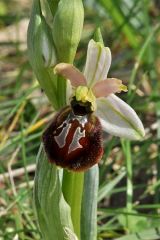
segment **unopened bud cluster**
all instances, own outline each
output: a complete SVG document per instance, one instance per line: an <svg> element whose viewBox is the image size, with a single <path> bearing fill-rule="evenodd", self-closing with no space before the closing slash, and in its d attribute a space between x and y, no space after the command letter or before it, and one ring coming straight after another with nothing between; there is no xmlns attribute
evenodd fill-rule
<svg viewBox="0 0 160 240"><path fill-rule="evenodd" d="M28 31L28 53L30 62L36 76L42 88L55 109L57 110L59 106L58 103L58 81L60 81L53 71L53 67L59 62L63 61L72 63L73 62L80 39L83 26L84 12L82 2L81 0L72 0L68 1L64 0L60 0L58 4L54 4L55 10L53 7L48 1L44 1L43 5L48 4L47 6L50 11L51 18L50 18L49 22L43 14L42 6L40 0L34 0L33 3Z"/></svg>

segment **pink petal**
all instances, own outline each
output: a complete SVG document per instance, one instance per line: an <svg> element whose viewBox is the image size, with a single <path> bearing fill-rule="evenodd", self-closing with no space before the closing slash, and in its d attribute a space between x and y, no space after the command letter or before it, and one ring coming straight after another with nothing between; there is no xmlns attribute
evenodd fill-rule
<svg viewBox="0 0 160 240"><path fill-rule="evenodd" d="M76 68L71 64L64 63L60 63L56 65L54 69L55 74L59 74L63 76L64 78L69 79L72 85L72 86L76 87L86 85L86 80L83 74Z"/></svg>
<svg viewBox="0 0 160 240"><path fill-rule="evenodd" d="M123 85L121 80L114 78L106 78L108 79L98 82L94 85L92 90L94 94L97 97L95 98L101 97L105 97L113 93L120 93L121 91L125 91L125 92L127 91L127 87L124 85Z"/></svg>

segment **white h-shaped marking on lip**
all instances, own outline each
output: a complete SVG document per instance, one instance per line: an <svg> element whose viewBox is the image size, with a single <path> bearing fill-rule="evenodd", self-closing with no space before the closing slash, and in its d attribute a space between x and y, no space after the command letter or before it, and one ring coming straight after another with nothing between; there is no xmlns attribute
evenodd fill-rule
<svg viewBox="0 0 160 240"><path fill-rule="evenodd" d="M79 116L79 117L74 115L74 116L70 114L66 120L56 129L58 129L62 127L62 131L60 132L58 136L54 136L54 138L59 147L62 148L64 147L66 143L66 139L72 124L73 123L69 123L70 120L77 120L84 129L85 123L86 125L87 120L86 116ZM83 147L79 142L81 138L85 137L85 128L81 133L81 128L79 127L77 127L74 133L71 144L69 146L68 154L73 151L77 149L77 148L81 148ZM65 125L66 123L66 127Z"/></svg>
<svg viewBox="0 0 160 240"><path fill-rule="evenodd" d="M66 124L66 125L62 130L59 135L54 137L55 140L59 147L62 148L64 147L66 143L66 139L68 134L71 127L71 124Z"/></svg>
<svg viewBox="0 0 160 240"><path fill-rule="evenodd" d="M85 131L84 129L81 133L81 128L79 127L77 127L73 136L72 141L69 147L68 154L75 150L79 148L82 148L83 147L79 142L81 138L85 137Z"/></svg>

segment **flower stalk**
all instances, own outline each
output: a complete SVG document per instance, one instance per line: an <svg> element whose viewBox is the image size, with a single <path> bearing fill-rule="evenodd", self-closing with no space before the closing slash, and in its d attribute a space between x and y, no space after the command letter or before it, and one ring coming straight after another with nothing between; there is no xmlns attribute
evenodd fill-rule
<svg viewBox="0 0 160 240"><path fill-rule="evenodd" d="M121 140L122 147L125 155L126 161L126 171L127 179L126 196L126 208L128 213L131 213L133 210L133 186L132 179L133 175L132 170L132 163L131 150L130 141L126 140ZM132 229L131 215L127 215L126 218L126 226L128 231L131 231L129 230Z"/></svg>
<svg viewBox="0 0 160 240"><path fill-rule="evenodd" d="M82 199L83 189L84 177L84 173L74 173L64 170L63 181L62 189L65 199L70 206L71 208L71 215L74 228L74 230L79 240L80 239L81 239L80 235L81 227L81 211Z"/></svg>

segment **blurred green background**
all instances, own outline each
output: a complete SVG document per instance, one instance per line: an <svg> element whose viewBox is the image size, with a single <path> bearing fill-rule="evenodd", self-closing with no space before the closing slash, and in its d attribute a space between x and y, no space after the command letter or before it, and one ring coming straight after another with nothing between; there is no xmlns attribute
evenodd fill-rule
<svg viewBox="0 0 160 240"><path fill-rule="evenodd" d="M130 144L112 136L104 135L104 143L105 153L99 165L100 169L100 180L98 204L98 239L128 239L132 240L140 239L145 240L160 239L160 156L159 152L160 144L160 42L160 0L84 0L85 14L85 20L83 33L76 57L75 63L81 70L85 60L88 41L92 38L96 28L100 26L105 45L110 47L112 52L112 65L108 76L121 78L129 89L128 94L119 95L134 108L144 124L146 133L145 139L140 142L134 141ZM53 116L54 111L37 83L27 57L26 35L32 1L26 0L1 0L0 5L0 124L0 240L21 239L41 239L36 223L32 203L32 191L36 157L40 143L43 130ZM131 174L133 174L133 183L127 181L125 166L126 160L130 162ZM130 200L126 195L126 188L127 182L134 190Z"/></svg>

